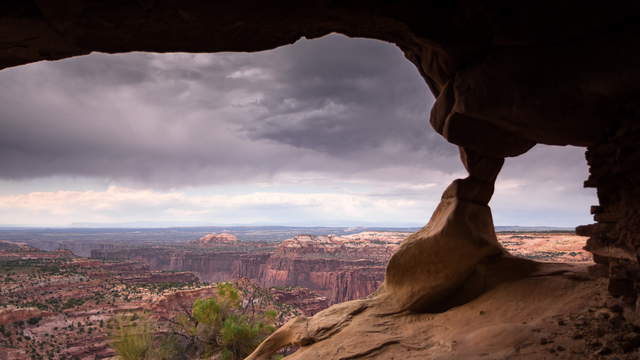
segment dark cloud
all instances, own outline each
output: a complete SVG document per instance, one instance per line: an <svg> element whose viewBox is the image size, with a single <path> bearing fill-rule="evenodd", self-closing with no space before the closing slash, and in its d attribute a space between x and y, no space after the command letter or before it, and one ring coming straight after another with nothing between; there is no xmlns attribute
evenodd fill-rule
<svg viewBox="0 0 640 360"><path fill-rule="evenodd" d="M0 180L21 180L80 176L135 188L154 188L162 191L149 193L115 189L100 193L55 193L38 195L46 208L72 204L80 219L98 202L115 204L112 211L125 217L158 218L205 212L202 222L217 213L201 204L239 203L227 221L252 215L256 217L283 212L279 223L289 222L289 210L301 217L303 208L322 202L321 215L307 216L311 224L331 217L383 222L425 221L445 186L455 177L465 175L456 148L429 128L427 117L433 100L417 71L392 44L334 35L259 53L179 54L136 53L116 55L96 54L54 62L43 62L0 71ZM545 225L572 225L588 222L588 205L595 203L593 192L580 187L587 175L583 149L538 146L523 156L508 160L498 180L492 206L497 224ZM285 178L284 192L267 199L267 211L261 208L252 213L251 207L264 201L264 195L189 200L161 192L169 188L188 188L195 185L252 184ZM13 214L32 197L5 196L5 217ZM320 188L332 194L300 196L305 186ZM137 206L157 207L159 212L133 214ZM24 220L36 216L31 211L23 216ZM289 207L274 210L288 201Z"/></svg>
<svg viewBox="0 0 640 360"><path fill-rule="evenodd" d="M315 171L347 176L363 171L422 166L446 172L459 171L459 166L449 161L456 156L455 147L447 143L429 128L426 118L432 99L416 70L394 46L374 40L353 39L335 35L311 41L303 39L294 45L260 53L184 54L153 54L139 53L116 55L96 54L54 62L43 62L0 72L0 86L5 90L0 95L2 132L0 136L2 178L18 179L58 175L98 176L159 186L178 186L265 178L282 171Z"/></svg>
<svg viewBox="0 0 640 360"><path fill-rule="evenodd" d="M282 71L278 71L278 79L283 85L280 91L268 94L265 103L282 104L288 99L295 99L295 104L286 111L267 114L252 130L252 135L257 138L265 138L299 147L304 147L338 156L361 151L368 151L388 145L411 152L426 150L439 150L451 154L452 147L446 146L427 125L426 116L432 103L432 97L413 65L404 59L396 47L384 43L335 37L314 42L306 42L283 51L284 58L298 60L289 63Z"/></svg>

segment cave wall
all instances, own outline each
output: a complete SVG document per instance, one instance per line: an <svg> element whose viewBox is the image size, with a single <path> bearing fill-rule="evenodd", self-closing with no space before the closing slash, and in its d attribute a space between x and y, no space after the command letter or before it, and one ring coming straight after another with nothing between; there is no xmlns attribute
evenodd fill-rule
<svg viewBox="0 0 640 360"><path fill-rule="evenodd" d="M576 229L579 234L590 237L585 248L593 254L597 269L609 276L609 290L612 295L623 299L630 309L640 309L638 296L640 292L640 267L638 263L640 258L640 146L640 114L631 112L623 120L613 123L605 140L588 148L586 156L590 169L590 176L585 182L586 187L596 188L600 205L592 206L591 211L594 215L595 224L581 226ZM635 313L631 315L640 324L640 319Z"/></svg>
<svg viewBox="0 0 640 360"><path fill-rule="evenodd" d="M260 51L292 43L301 37L314 38L333 32L388 41L398 46L415 66L437 99L430 116L432 127L448 140L480 158L498 162L505 157L521 155L537 143L588 147L587 157L591 173L586 185L597 188L600 205L593 208L596 224L578 228L579 233L591 236L587 247L610 276L612 294L624 297L630 303L636 301L639 287L638 254L640 227L638 161L638 130L640 67L640 3L526 0L514 6L512 1L443 1L325 0L264 2L255 0L224 2L197 0L59 0L8 0L0 3L0 68L87 54L93 51L112 53L132 51L173 52Z"/></svg>

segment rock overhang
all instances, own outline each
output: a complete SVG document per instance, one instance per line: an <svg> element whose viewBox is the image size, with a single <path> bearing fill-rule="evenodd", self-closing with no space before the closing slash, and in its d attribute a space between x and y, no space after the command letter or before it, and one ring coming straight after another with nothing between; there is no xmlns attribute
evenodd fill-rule
<svg viewBox="0 0 640 360"><path fill-rule="evenodd" d="M620 98L633 97L639 77L640 54L635 37L640 28L628 20L635 14L640 14L639 5L589 5L572 1L561 4L545 1L528 1L516 7L504 0L483 4L470 1L445 4L435 1L422 2L402 1L319 1L308 2L282 1L268 5L255 1L213 2L192 0L179 2L167 0L124 2L71 0L62 2L38 1L10 1L3 4L0 17L0 68L43 60L53 60L98 51L110 53L134 51L176 52L260 51L292 43L302 37L313 38L336 32L349 36L373 38L393 43L402 49L408 59L415 64L438 99L431 115L431 123L438 132L457 145L469 147L493 157L516 156L525 152L536 143L587 146L600 141L610 121L619 111Z"/></svg>
<svg viewBox="0 0 640 360"><path fill-rule="evenodd" d="M413 258L412 249L430 253L449 238L462 241L473 248L476 235L482 235L481 251L461 269L446 263L436 266L444 272L453 271L440 280L463 281L481 262L501 251L489 226L475 227L492 223L488 206L499 167L493 166L489 178L483 174L484 164L501 164L503 158L523 154L537 143L590 147L587 156L592 173L586 185L597 188L601 205L593 209L598 225L580 228L580 233L591 236L587 247L596 254L596 261L610 273L612 292L635 308L640 273L637 262L640 245L640 173L637 166L639 137L640 29L640 4L528 1L515 6L509 1L447 3L439 1L282 1L272 4L252 0L228 2L155 0L128 2L71 0L61 1L4 1L0 7L0 68L87 54L93 51L112 53L133 51L178 52L260 51L292 43L301 37L314 38L334 32L395 43L416 67L437 99L430 116L433 129L460 148L469 176L454 183L443 196L442 209L431 220L441 231L417 233L399 252L387 274L395 293L402 294L406 274L419 283L430 270L411 271L410 266L434 266L421 260L402 261L403 257ZM404 295L420 299L421 305L430 303L413 285ZM430 284L441 290L437 298L445 297L457 286ZM471 232L464 237L459 230L465 223ZM413 310L426 310L414 307L410 298L405 302ZM400 273L404 281L392 282ZM453 238L449 228L457 228Z"/></svg>

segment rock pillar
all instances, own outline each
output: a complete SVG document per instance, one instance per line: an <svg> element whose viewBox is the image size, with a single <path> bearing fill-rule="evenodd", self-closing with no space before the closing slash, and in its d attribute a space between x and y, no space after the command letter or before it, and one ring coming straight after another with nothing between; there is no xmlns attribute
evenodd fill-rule
<svg viewBox="0 0 640 360"><path fill-rule="evenodd" d="M460 147L461 160L469 173L467 178L454 180L445 191L439 204L429 222L424 228L408 237L393 256L388 264L384 285L381 291L381 298L388 297L388 301L383 301L397 311L407 310L426 312L438 310L449 296L458 289L475 270L477 265L487 257L498 255L504 251L497 241L490 209L488 203L493 193L495 180L504 162L503 158L493 158L482 156L471 150Z"/></svg>

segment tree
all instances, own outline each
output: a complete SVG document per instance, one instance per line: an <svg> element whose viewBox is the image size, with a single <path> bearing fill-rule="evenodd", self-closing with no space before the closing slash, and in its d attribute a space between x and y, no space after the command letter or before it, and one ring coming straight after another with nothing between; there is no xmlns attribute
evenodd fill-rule
<svg viewBox="0 0 640 360"><path fill-rule="evenodd" d="M275 330L277 312L273 310L257 311L254 302L258 301L254 291L246 300L242 297L248 293L239 289L231 283L219 283L215 296L196 300L190 308L182 306L182 312L170 319L164 318L159 323L150 321L145 317L141 317L135 323L130 316L124 323L122 317L117 323L113 344L115 351L125 360L205 358L217 355L226 360L240 360L248 355L270 334Z"/></svg>
<svg viewBox="0 0 640 360"><path fill-rule="evenodd" d="M258 321L252 320L245 315L232 315L226 318L220 330L220 344L222 348L223 359L230 360L242 359L248 355L271 333L276 329L271 323L275 316L275 312L264 313L264 318Z"/></svg>
<svg viewBox="0 0 640 360"><path fill-rule="evenodd" d="M231 360L242 359L251 353L255 347L271 333L275 330L276 311L267 311L257 313L253 304L256 298L252 295L245 300L242 295L248 295L239 289L230 282L217 284L217 294L213 297L196 300L192 306L190 314L186 312L176 317L174 330L176 334L187 339L196 356L210 356L219 352L225 360ZM252 303L250 307L247 300Z"/></svg>

